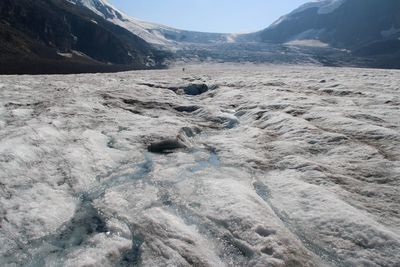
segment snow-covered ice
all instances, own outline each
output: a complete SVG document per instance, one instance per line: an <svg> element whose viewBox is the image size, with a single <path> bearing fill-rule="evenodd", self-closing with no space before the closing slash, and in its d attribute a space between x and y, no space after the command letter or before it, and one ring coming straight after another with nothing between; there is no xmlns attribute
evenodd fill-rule
<svg viewBox="0 0 400 267"><path fill-rule="evenodd" d="M400 266L400 71L302 66L199 65L163 70L102 74L51 76L0 76L0 266L343 266Z"/></svg>

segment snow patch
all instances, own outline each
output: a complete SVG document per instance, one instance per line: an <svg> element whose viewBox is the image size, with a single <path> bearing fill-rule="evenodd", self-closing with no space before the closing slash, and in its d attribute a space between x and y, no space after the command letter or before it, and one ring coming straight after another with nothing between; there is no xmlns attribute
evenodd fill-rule
<svg viewBox="0 0 400 267"><path fill-rule="evenodd" d="M57 52L57 54L63 57L68 58L72 58L73 54L71 53L69 53Z"/></svg>
<svg viewBox="0 0 400 267"><path fill-rule="evenodd" d="M295 40L285 43L287 45L297 46L314 47L325 48L329 47L329 44L319 41L321 40L309 39L305 39L301 40Z"/></svg>

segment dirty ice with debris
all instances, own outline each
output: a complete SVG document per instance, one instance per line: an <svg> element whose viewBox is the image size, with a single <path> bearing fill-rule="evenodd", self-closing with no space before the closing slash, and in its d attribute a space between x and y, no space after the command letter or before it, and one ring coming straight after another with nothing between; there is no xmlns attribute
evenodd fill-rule
<svg viewBox="0 0 400 267"><path fill-rule="evenodd" d="M0 261L2 266L400 266L400 71L390 70L281 66L247 66L209 65L189 67L184 73L181 68L108 74L44 76L0 76Z"/></svg>

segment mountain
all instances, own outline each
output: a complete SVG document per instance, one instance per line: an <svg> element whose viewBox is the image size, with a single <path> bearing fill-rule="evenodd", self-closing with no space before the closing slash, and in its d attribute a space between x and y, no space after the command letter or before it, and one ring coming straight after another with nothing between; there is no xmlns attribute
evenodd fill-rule
<svg viewBox="0 0 400 267"><path fill-rule="evenodd" d="M63 0L1 0L0 5L0 73L64 73L112 71L149 68L158 66L161 62L163 54L154 48L141 38L127 30L106 20L102 17L88 9L80 7L69 1Z"/></svg>
<svg viewBox="0 0 400 267"><path fill-rule="evenodd" d="M160 67L165 62L171 59L182 61L244 62L305 64L319 64L333 66L349 66L395 68L400 68L400 0L324 0L311 2L303 5L262 31L248 34L203 33L177 29L153 23L144 22L131 17L116 9L105 0L0 0L0 73L60 73L103 72Z"/></svg>
<svg viewBox="0 0 400 267"><path fill-rule="evenodd" d="M400 68L400 18L399 14L400 0L324 0L307 3L282 18L263 31L247 34L227 34L194 32L176 29L158 24L143 22L130 17L112 6L105 0L66 0L75 4L88 8L104 19L122 27L139 36L151 44L174 51L176 58L197 61L245 61L290 63L297 62L301 58L305 58L304 63L313 61L319 64L335 66L353 66L395 68ZM301 51L297 48L291 49L292 46L303 47ZM268 42L279 46L267 46Z"/></svg>
<svg viewBox="0 0 400 267"><path fill-rule="evenodd" d="M372 55L384 53L393 53L399 51L400 47L400 1L395 0L325 0L307 3L285 16L281 18L265 30L259 33L260 39L265 42L282 43L304 41L302 42L313 40L314 44L323 45L328 45L339 48L349 49L357 54L368 55Z"/></svg>
<svg viewBox="0 0 400 267"><path fill-rule="evenodd" d="M65 0L78 6L87 8L99 16L108 21L112 23L120 26L130 31L141 38L150 43L164 45L170 43L167 39L162 36L149 30L158 26L156 24L148 23L137 20L126 15L112 6L108 2L101 0Z"/></svg>
<svg viewBox="0 0 400 267"><path fill-rule="evenodd" d="M232 34L216 33L210 33L200 32L181 30L158 24L140 21L125 14L114 7L104 0L65 0L74 4L85 7L89 9L106 20L107 20L126 29L139 36L149 43L156 45L171 47L184 43L210 44L213 43L225 43L231 40Z"/></svg>

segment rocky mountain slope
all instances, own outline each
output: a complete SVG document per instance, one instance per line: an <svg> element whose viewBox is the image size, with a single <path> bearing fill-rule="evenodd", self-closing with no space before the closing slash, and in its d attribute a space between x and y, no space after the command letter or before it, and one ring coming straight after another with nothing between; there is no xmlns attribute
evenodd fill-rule
<svg viewBox="0 0 400 267"><path fill-rule="evenodd" d="M224 43L228 41L232 38L232 34L197 32L177 29L154 23L140 21L125 14L114 7L104 0L66 0L79 5L88 8L97 14L109 21L126 29L139 36L148 42L152 44L166 46L170 47L179 45L181 43L196 43L200 44L219 43Z"/></svg>
<svg viewBox="0 0 400 267"><path fill-rule="evenodd" d="M266 29L259 33L259 38L265 42L284 43L302 40L312 40L327 44L334 47L346 49L352 51L355 55L364 56L391 55L392 61L389 57L383 58L388 65L393 64L400 59L400 2L396 0L325 0L308 3L302 6L291 13L283 17Z"/></svg>
<svg viewBox="0 0 400 267"><path fill-rule="evenodd" d="M37 73L95 71L110 71L117 70L156 67L161 61L162 54L143 40L125 29L105 20L88 9L77 6L65 0L5 0L0 2L0 62L0 73Z"/></svg>
<svg viewBox="0 0 400 267"><path fill-rule="evenodd" d="M195 68L129 72L115 74L52 76L1 76L0 82L0 266L319 266L398 266L400 262L400 177L400 96L398 88L400 75L398 71L364 69L266 66L207 66Z"/></svg>

